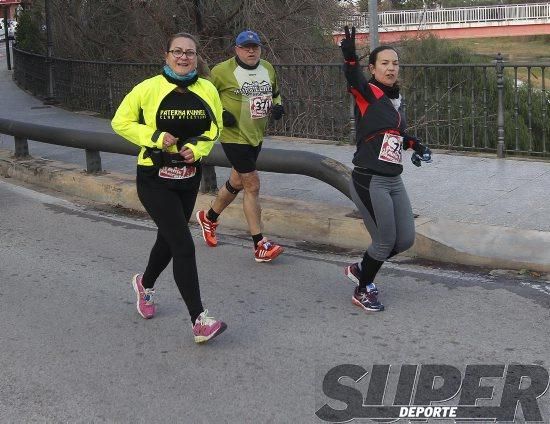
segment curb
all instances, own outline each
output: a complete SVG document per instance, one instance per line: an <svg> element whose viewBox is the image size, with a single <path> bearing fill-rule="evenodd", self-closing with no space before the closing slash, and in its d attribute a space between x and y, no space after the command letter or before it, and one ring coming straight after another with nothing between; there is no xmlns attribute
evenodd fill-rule
<svg viewBox="0 0 550 424"><path fill-rule="evenodd" d="M405 255L414 257L457 264L520 270L527 269L539 272L550 272L550 232L517 229L506 227L463 223L437 218L420 217L415 220L416 228L416 243ZM364 250L371 241L361 219L356 217L355 209L319 203L315 204L295 200L261 196L263 231L270 235L334 246L338 248ZM116 173L107 173L98 175L88 174L75 165L38 158L14 158L11 151L0 149L0 173L4 176L98 202L136 210L144 210L137 196L134 176ZM242 210L242 202L239 198L223 212L222 223L228 228L249 231ZM199 194L195 209L208 209L214 199L213 195Z"/></svg>

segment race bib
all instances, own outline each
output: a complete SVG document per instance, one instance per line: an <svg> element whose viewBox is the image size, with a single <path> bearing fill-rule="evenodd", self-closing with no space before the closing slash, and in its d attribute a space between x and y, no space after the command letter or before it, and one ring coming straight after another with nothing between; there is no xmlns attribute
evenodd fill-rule
<svg viewBox="0 0 550 424"><path fill-rule="evenodd" d="M159 176L160 178L176 180L185 179L190 178L196 175L196 167L192 166L186 166L181 168L171 167L163 167L159 169Z"/></svg>
<svg viewBox="0 0 550 424"><path fill-rule="evenodd" d="M272 105L272 95L260 95L254 96L249 98L250 112L252 119L258 119L267 117Z"/></svg>
<svg viewBox="0 0 550 424"><path fill-rule="evenodd" d="M403 137L395 134L385 133L382 143L378 159L386 162L398 164L402 164L402 151Z"/></svg>

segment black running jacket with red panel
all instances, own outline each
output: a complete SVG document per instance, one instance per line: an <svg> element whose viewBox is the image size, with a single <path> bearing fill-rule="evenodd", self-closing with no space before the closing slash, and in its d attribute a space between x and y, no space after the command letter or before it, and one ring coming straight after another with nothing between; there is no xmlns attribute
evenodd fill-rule
<svg viewBox="0 0 550 424"><path fill-rule="evenodd" d="M374 84L367 81L361 69L359 62L344 62L344 71L348 84L348 90L354 96L355 107L356 150L353 160L353 164L365 172L375 175L390 176L396 176L401 174L403 169L402 150L415 147L416 141L405 136L406 123L401 105L401 96L392 100L384 93L383 89ZM407 141L403 142L403 135Z"/></svg>

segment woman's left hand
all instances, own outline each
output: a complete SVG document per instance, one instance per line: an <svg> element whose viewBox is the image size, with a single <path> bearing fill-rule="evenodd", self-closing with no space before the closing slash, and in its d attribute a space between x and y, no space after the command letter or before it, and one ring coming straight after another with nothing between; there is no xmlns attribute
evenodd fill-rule
<svg viewBox="0 0 550 424"><path fill-rule="evenodd" d="M180 155L184 158L184 162L190 164L195 162L195 159L193 151L187 147L184 146L179 152Z"/></svg>
<svg viewBox="0 0 550 424"><path fill-rule="evenodd" d="M341 40L340 45L344 58L345 62L350 62L357 61L357 57L355 43L355 38L356 30L354 26L352 26L351 31L347 25L344 28L345 33L345 37Z"/></svg>

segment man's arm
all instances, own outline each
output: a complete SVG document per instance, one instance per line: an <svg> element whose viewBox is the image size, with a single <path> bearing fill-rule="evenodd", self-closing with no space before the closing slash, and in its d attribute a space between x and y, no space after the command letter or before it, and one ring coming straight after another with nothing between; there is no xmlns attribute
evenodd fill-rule
<svg viewBox="0 0 550 424"><path fill-rule="evenodd" d="M280 120L285 113L284 108L282 104L282 97L279 88L278 77L273 67L272 86L272 101L273 101L272 105L271 114L274 120Z"/></svg>

